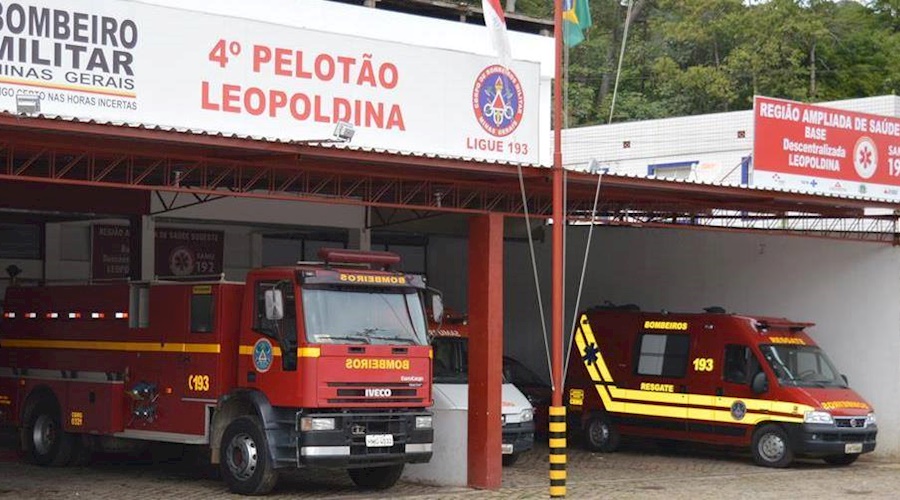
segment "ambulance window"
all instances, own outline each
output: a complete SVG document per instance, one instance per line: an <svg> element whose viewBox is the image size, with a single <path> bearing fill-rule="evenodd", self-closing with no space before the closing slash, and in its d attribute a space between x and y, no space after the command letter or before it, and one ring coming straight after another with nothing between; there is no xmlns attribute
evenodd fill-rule
<svg viewBox="0 0 900 500"><path fill-rule="evenodd" d="M665 377L683 377L687 369L690 340L689 335L642 334L638 362L637 373L641 375L653 375Z"/></svg>
<svg viewBox="0 0 900 500"><path fill-rule="evenodd" d="M211 293L193 293L191 296L191 332L196 333L205 333L212 332L214 327L214 295Z"/></svg>
<svg viewBox="0 0 900 500"><path fill-rule="evenodd" d="M749 347L740 345L727 345L725 348L725 356L723 376L724 381L741 384L748 384L753 376L760 371L760 363Z"/></svg>

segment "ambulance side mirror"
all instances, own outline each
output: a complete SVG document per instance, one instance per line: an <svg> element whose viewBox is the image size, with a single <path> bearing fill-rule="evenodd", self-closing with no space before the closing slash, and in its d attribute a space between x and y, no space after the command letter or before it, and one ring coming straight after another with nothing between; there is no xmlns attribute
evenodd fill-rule
<svg viewBox="0 0 900 500"><path fill-rule="evenodd" d="M845 385L849 387L849 383L848 378L845 374L841 374L841 377Z"/></svg>
<svg viewBox="0 0 900 500"><path fill-rule="evenodd" d="M760 370L753 378L751 384L751 389L754 393L759 394L764 393L768 391L768 384L766 376L764 372Z"/></svg>
<svg viewBox="0 0 900 500"><path fill-rule="evenodd" d="M282 291L278 289L273 289L264 291L265 307L266 320L281 320L284 316L283 298Z"/></svg>

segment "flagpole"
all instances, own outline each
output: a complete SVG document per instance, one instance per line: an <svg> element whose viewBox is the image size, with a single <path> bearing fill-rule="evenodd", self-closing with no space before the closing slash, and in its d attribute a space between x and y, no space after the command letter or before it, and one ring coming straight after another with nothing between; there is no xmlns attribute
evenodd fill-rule
<svg viewBox="0 0 900 500"><path fill-rule="evenodd" d="M554 0L554 11L555 70L553 94L554 103L553 110L554 143L552 173L552 280L551 333L551 371L553 387L549 419L550 479L550 498L566 497L566 418L562 395L564 383L562 379L563 367L563 265L564 261L563 248L563 233L565 225L565 216L563 204L563 178L561 133L563 120L562 109L562 71L563 49L562 14L562 0Z"/></svg>

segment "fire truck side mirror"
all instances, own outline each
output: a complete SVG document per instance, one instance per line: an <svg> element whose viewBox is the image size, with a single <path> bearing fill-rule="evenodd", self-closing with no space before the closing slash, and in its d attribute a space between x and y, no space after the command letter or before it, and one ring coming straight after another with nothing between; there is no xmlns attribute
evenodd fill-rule
<svg viewBox="0 0 900 500"><path fill-rule="evenodd" d="M284 316L284 312L282 291L278 289L273 289L264 291L265 305L265 311L267 320L281 320Z"/></svg>
<svg viewBox="0 0 900 500"><path fill-rule="evenodd" d="M766 376L763 371L759 371L753 378L751 384L751 388L754 393L759 394L764 393L768 391L768 384Z"/></svg>
<svg viewBox="0 0 900 500"><path fill-rule="evenodd" d="M444 315L442 297L440 294L431 294L431 309L434 323L441 323Z"/></svg>

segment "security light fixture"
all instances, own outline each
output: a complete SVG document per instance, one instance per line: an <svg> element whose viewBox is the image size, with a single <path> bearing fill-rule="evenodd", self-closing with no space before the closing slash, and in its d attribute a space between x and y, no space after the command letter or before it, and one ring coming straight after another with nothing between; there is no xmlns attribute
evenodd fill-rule
<svg viewBox="0 0 900 500"><path fill-rule="evenodd" d="M18 94L16 97L16 109L18 114L40 114L40 96L31 94Z"/></svg>
<svg viewBox="0 0 900 500"><path fill-rule="evenodd" d="M348 122L344 121L338 121L332 135L336 138L334 139L345 142L350 142L355 134L355 130L352 124Z"/></svg>
<svg viewBox="0 0 900 500"><path fill-rule="evenodd" d="M333 143L349 143L355 134L355 128L351 123L344 121L338 121L335 126L331 138L323 139L304 139L291 141L292 144L310 144Z"/></svg>

